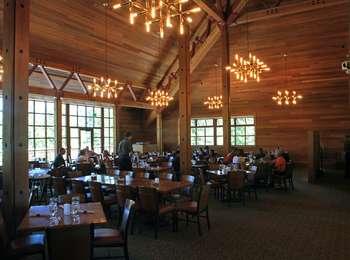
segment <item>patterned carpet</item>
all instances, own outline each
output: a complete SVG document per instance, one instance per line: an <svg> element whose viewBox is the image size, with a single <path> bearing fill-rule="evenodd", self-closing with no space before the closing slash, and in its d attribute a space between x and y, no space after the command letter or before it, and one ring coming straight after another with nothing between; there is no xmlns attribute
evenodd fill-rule
<svg viewBox="0 0 350 260"><path fill-rule="evenodd" d="M340 185L349 189L338 189L335 181L330 185L323 184L313 185L307 184L305 179L299 177L296 183L296 191L287 193L279 190L265 191L260 189L258 201L248 201L245 207L237 203L230 205L219 202L212 198L210 202L210 215L212 227L208 233L204 221L203 226L204 235L200 237L197 232L196 225L192 224L187 229L184 223L180 224L178 233L173 233L170 226L161 228L158 240L153 239L153 229L145 227L140 234L136 231L134 235L130 237L130 258L140 260L202 259L274 259L278 260L291 259L312 259L319 260L326 259L343 260L350 259L350 181L339 178ZM102 249L97 252L102 255L119 253L118 251Z"/></svg>
<svg viewBox="0 0 350 260"><path fill-rule="evenodd" d="M197 232L196 225L192 224L187 229L183 222L179 228L179 232L173 233L170 227L165 227L161 229L158 240L153 239L153 229L143 229L141 234L136 233L130 237L130 253L131 259L167 259L260 259L313 259L317 260L328 259L342 260L350 259L350 252L349 248L350 238L350 181L345 181L339 176L339 185L349 187L349 191L337 188L336 182L333 181L331 186L323 184L313 185L307 184L305 179L299 177L296 183L296 191L287 193L279 190L267 191L259 190L259 201L248 201L245 207L237 203L229 205L210 199L210 215L212 227L208 233L203 222L204 235L200 237Z"/></svg>

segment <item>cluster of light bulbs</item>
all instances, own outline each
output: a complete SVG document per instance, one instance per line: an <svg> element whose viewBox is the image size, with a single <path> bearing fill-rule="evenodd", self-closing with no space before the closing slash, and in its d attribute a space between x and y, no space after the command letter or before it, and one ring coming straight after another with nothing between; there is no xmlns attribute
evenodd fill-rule
<svg viewBox="0 0 350 260"><path fill-rule="evenodd" d="M295 105L297 104L297 100L301 100L303 98L302 95L298 94L297 93L297 92L293 90L293 91L286 90L282 92L283 91L278 90L277 93L277 95L272 97L272 98L277 104L281 106L284 105Z"/></svg>
<svg viewBox="0 0 350 260"><path fill-rule="evenodd" d="M169 95L169 94L167 91L158 89L159 90L154 91L150 91L148 96L146 97L146 101L150 102L151 105L155 107L160 107L158 108L166 107L170 104L168 103L173 100L173 97Z"/></svg>
<svg viewBox="0 0 350 260"><path fill-rule="evenodd" d="M250 52L248 60L245 59L237 54L235 56L232 66L226 66L226 70L231 72L235 74L236 75L236 79L242 81L247 84L248 80L248 79L252 79L258 82L260 82L260 76L263 72L270 71L270 68L262 61L254 55L253 56Z"/></svg>
<svg viewBox="0 0 350 260"><path fill-rule="evenodd" d="M117 98L118 96L118 92L122 90L123 90L123 88L117 80L114 80L114 81L109 78L105 79L106 78L102 77L98 79L94 78L93 80L93 84L92 85L88 85L88 89L92 91L93 96L96 97L98 96L102 98L107 97L108 99L113 98Z"/></svg>
<svg viewBox="0 0 350 260"><path fill-rule="evenodd" d="M214 96L208 97L206 101L204 101L204 105L207 106L208 106L209 109L221 109L223 107L223 103L222 98L224 98L220 95L221 96Z"/></svg>
<svg viewBox="0 0 350 260"><path fill-rule="evenodd" d="M184 34L184 25L185 21L188 23L192 23L192 19L190 15L201 11L201 7L195 7L184 11L184 4L188 3L191 0L147 0L143 1L131 0L126 1L120 0L113 1L103 1L103 6L110 7L115 10L119 9L123 7L127 7L129 12L129 21L131 25L135 24L136 17L143 16L144 18L144 22L146 31L149 32L151 31L152 24L159 23L159 29L160 37L164 39L164 31L165 27L170 28L174 28L173 20L178 20L178 22L174 22L179 26L178 30L180 34Z"/></svg>

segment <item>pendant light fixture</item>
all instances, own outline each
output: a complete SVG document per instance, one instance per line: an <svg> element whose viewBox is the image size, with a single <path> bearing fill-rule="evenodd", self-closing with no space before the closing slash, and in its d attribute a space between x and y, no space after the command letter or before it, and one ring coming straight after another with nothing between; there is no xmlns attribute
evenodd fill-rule
<svg viewBox="0 0 350 260"><path fill-rule="evenodd" d="M219 86L218 79L218 70L219 66L220 65L216 64L214 65L215 69L216 77L215 75L216 81L216 94L213 96L208 96L206 100L204 101L204 105L208 107L208 109L212 110L215 109L221 109L223 106L222 95L219 96L218 93L218 84ZM203 87L203 83L201 80L201 84Z"/></svg>
<svg viewBox="0 0 350 260"><path fill-rule="evenodd" d="M280 106L285 105L287 106L292 105L296 105L298 100L300 100L304 97L303 96L299 94L294 90L288 90L288 86L287 67L287 54L285 53L283 54L284 66L284 84L285 90L277 90L277 94L271 98L276 102L276 104Z"/></svg>
<svg viewBox="0 0 350 260"><path fill-rule="evenodd" d="M270 71L270 68L261 60L257 56L252 54L250 49L249 34L249 11L247 7L248 2L247 0L245 8L247 12L246 17L246 38L248 54L248 59L241 57L237 54L235 54L234 61L232 66L226 66L226 70L231 72L235 74L237 80L243 81L244 83L248 83L248 79L252 79L256 81L256 82L260 82L260 75L264 72Z"/></svg>
<svg viewBox="0 0 350 260"><path fill-rule="evenodd" d="M102 98L115 98L115 100L118 96L119 91L123 90L123 86L127 84L125 83L120 82L117 80L112 80L109 76L108 50L108 5L104 5L105 11L105 48L104 52L105 64L105 77L95 78L93 78L93 83L92 85L88 85L88 89L91 90L92 94L94 97L98 96Z"/></svg>

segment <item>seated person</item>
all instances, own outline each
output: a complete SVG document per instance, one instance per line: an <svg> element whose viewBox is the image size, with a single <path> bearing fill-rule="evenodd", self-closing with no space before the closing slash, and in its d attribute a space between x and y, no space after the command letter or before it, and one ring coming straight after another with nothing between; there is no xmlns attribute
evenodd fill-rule
<svg viewBox="0 0 350 260"><path fill-rule="evenodd" d="M209 155L208 162L213 164L216 163L217 163L217 155L216 155L214 150L212 148L209 153Z"/></svg>
<svg viewBox="0 0 350 260"><path fill-rule="evenodd" d="M279 174L281 175L285 173L286 169L286 161L284 157L283 156L283 150L279 151L277 157L273 162L274 172L275 174Z"/></svg>
<svg viewBox="0 0 350 260"><path fill-rule="evenodd" d="M64 160L63 156L66 152L67 151L63 148L61 148L59 149L59 153L56 157L53 163L53 167L55 168L64 167L66 166L65 160Z"/></svg>
<svg viewBox="0 0 350 260"><path fill-rule="evenodd" d="M114 171L113 170L113 163L111 157L111 156L107 150L105 150L103 151L101 167L103 172L110 175L113 175Z"/></svg>
<svg viewBox="0 0 350 260"><path fill-rule="evenodd" d="M85 149L81 150L80 149L79 155L77 161L77 163L90 163L89 158Z"/></svg>
<svg viewBox="0 0 350 260"><path fill-rule="evenodd" d="M235 154L233 151L231 152L225 156L223 160L223 164L224 164L226 165L231 163Z"/></svg>
<svg viewBox="0 0 350 260"><path fill-rule="evenodd" d="M255 158L258 160L265 157L265 153L262 148L259 148L258 152L256 153Z"/></svg>

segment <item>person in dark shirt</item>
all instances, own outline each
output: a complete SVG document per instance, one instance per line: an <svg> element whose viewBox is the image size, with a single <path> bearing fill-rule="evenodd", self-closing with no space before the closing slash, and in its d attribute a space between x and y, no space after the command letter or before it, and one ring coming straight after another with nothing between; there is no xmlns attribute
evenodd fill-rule
<svg viewBox="0 0 350 260"><path fill-rule="evenodd" d="M65 161L63 157L63 156L66 152L67 151L63 148L61 148L59 149L59 153L56 157L53 163L54 168L65 167L66 165Z"/></svg>
<svg viewBox="0 0 350 260"><path fill-rule="evenodd" d="M175 178L178 182L180 179L180 152L177 150L174 155L174 160L173 158L172 165L173 171L175 175Z"/></svg>
<svg viewBox="0 0 350 260"><path fill-rule="evenodd" d="M118 151L120 160L119 170L130 171L132 171L132 164L131 160L130 155L133 151L132 146L131 139L132 141L132 135L129 131L125 134L125 138L119 143Z"/></svg>

